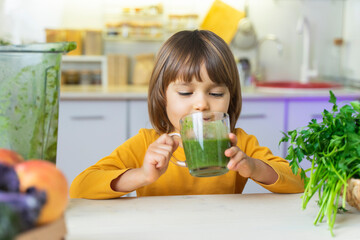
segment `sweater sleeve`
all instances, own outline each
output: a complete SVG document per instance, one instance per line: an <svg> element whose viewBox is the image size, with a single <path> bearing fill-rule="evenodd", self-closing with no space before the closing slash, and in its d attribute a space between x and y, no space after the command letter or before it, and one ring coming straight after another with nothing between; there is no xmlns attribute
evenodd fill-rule
<svg viewBox="0 0 360 240"><path fill-rule="evenodd" d="M75 178L70 187L70 197L73 198L102 199L117 198L129 193L127 192L115 192L110 186L112 181L131 168L137 168L141 167L147 149L149 144L146 129L141 129L138 134L128 140L113 151L110 155L105 157L92 166L91 166L86 169Z"/></svg>
<svg viewBox="0 0 360 240"><path fill-rule="evenodd" d="M296 175L293 174L288 162L284 159L280 157L273 155L269 148L265 147L259 145L258 141L255 136L246 134L242 129L237 129L238 147L242 150L249 156L260 160L267 164L274 169L274 171L278 174L278 178L276 182L272 184L268 185L258 182L253 179L251 179L268 190L275 193L300 193L304 191L304 184L301 179L300 174Z"/></svg>

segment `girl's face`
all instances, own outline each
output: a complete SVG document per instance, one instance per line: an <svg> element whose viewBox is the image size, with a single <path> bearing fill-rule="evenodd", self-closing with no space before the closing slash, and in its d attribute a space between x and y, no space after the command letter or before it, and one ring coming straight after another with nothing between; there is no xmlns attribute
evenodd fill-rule
<svg viewBox="0 0 360 240"><path fill-rule="evenodd" d="M176 132L180 132L180 125L179 120L183 117L194 112L210 111L223 112L227 112L230 101L230 93L228 88L224 85L219 85L211 81L206 70L205 65L202 65L200 72L202 83L193 78L191 82L187 83L179 79L170 83L166 91L166 98L167 102L166 109L167 115Z"/></svg>

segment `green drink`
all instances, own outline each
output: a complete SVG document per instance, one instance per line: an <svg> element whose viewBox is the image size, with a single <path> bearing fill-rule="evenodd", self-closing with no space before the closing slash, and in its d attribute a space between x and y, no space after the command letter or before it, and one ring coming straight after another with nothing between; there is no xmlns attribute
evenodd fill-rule
<svg viewBox="0 0 360 240"><path fill-rule="evenodd" d="M226 149L230 148L230 143L229 139L206 139L201 142L192 139L190 140L183 140L184 151L185 151L187 165L189 169L190 174L197 177L201 177L214 176L221 175L228 172L227 165L230 159L224 155Z"/></svg>
<svg viewBox="0 0 360 240"><path fill-rule="evenodd" d="M221 175L228 172L227 165L229 161L229 158L225 156L225 150L231 147L229 137L230 127L229 116L227 113L219 112L197 112L186 116L181 119L180 122L181 127L180 134L174 133L169 134L170 136L177 135L181 138L186 158L186 161L180 161L176 159L170 161L179 166L188 167L190 174L195 177L208 177Z"/></svg>
<svg viewBox="0 0 360 240"><path fill-rule="evenodd" d="M26 159L43 159L56 163L59 104L60 76L61 56L65 53L76 48L76 43L72 42L59 42L57 43L44 43L24 45L16 45L0 46L0 148L5 148L13 150L19 153Z"/></svg>

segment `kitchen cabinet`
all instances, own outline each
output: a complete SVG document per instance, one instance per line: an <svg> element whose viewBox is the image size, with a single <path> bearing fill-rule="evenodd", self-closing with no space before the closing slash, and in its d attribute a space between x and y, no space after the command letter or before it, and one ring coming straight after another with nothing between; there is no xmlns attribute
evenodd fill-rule
<svg viewBox="0 0 360 240"><path fill-rule="evenodd" d="M77 99L69 93L69 99L63 98L60 102L58 150L57 166L65 173L69 183L83 170L109 154L127 139L137 134L140 128L151 128L147 107L146 97L133 96L106 98L102 95L99 99L92 100L88 97ZM268 147L275 155L286 157L288 144L278 144L283 135L282 133L300 127L306 126L309 121L314 118L321 120L321 112L326 108L331 110L332 104L328 103L328 96L316 97L244 97L242 111L236 126L242 128L249 134L255 135L260 145ZM268 191L249 179L243 193L267 193ZM338 97L339 106L359 98L358 94L350 96ZM302 167L307 168L308 164L304 162Z"/></svg>
<svg viewBox="0 0 360 240"><path fill-rule="evenodd" d="M129 100L128 103L129 114L128 119L128 138L129 138L137 134L141 128L152 128L152 126L149 119L148 110L147 100L143 100L139 99L141 100ZM135 191L125 195L129 197L134 197L136 196L136 192Z"/></svg>
<svg viewBox="0 0 360 240"><path fill-rule="evenodd" d="M59 109L59 127L57 157L57 165L64 173L69 183L83 170L92 165L102 158L110 154L113 150L127 139L127 106L126 102L120 101L61 101Z"/></svg>
<svg viewBox="0 0 360 240"><path fill-rule="evenodd" d="M283 154L282 148L277 145L282 136L282 132L284 124L285 117L284 106L284 102L280 100L267 101L251 100L244 100L241 114L236 126L243 129L249 134L256 136L258 140L260 145L268 147L274 155L282 156Z"/></svg>
<svg viewBox="0 0 360 240"><path fill-rule="evenodd" d="M260 145L268 147L274 155L281 156L283 155L283 148L278 146L278 143L282 136L281 130L283 129L285 117L284 106L285 106L284 101L280 100L271 100L265 101L257 99L252 100L250 99L244 99L243 102L242 111L239 119L236 125L236 127L242 128L247 133L255 136L258 140ZM243 193L268 193L269 191L249 179L244 189Z"/></svg>
<svg viewBox="0 0 360 240"><path fill-rule="evenodd" d="M148 109L147 100L131 100L128 102L129 106L129 137L131 137L135 135L139 132L140 128L152 128L149 117L148 113Z"/></svg>
<svg viewBox="0 0 360 240"><path fill-rule="evenodd" d="M317 119L317 123L322 121L322 113L325 109L329 111L332 111L333 104L328 102L330 100L327 98L309 98L307 99L296 99L286 102L288 111L287 118L287 123L284 127L284 131L289 131L301 128L307 126L309 122L313 119ZM342 105L348 104L353 101L358 99L354 97L341 97L337 99L337 103L339 107L344 106ZM302 168L306 169L311 167L311 162L307 160L303 160L300 164ZM286 149L290 145L287 143L283 145Z"/></svg>
<svg viewBox="0 0 360 240"><path fill-rule="evenodd" d="M319 123L322 119L321 112L325 109L331 110L332 105L327 101L323 100L311 101L302 100L300 101L290 101L288 104L289 113L288 116L288 120L287 131L298 129L307 125L312 119L316 119ZM299 164L302 168L306 169L311 167L311 162L305 159ZM285 143L286 149L289 145L289 143Z"/></svg>
<svg viewBox="0 0 360 240"><path fill-rule="evenodd" d="M288 125L287 130L293 130L297 128L306 126L312 119L316 119L318 122L322 120L322 116L321 114L325 108L326 109L331 110L332 106L328 101L321 100L315 101L307 101L304 100L300 101L290 101L288 107L289 111L288 116Z"/></svg>
<svg viewBox="0 0 360 240"><path fill-rule="evenodd" d="M312 119L316 119L318 122L322 120L322 113L325 109L331 112L333 104L328 102L328 99L323 99L304 99L288 101L288 119L287 130L293 130L297 128L306 126ZM347 98L338 98L337 103L339 107L344 106L342 105L348 104L352 101L357 100L355 97L351 97Z"/></svg>

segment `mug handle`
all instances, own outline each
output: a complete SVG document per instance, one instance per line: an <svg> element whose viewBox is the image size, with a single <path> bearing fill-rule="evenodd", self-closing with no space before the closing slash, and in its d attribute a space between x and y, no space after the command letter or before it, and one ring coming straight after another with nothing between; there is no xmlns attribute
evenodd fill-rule
<svg viewBox="0 0 360 240"><path fill-rule="evenodd" d="M172 155L172 157L170 159L171 162L178 166L183 167L187 167L186 162L184 161L180 161L177 159ZM170 133L167 135L171 136L175 136L174 135L181 137L182 136L178 133ZM173 157L175 160L172 160Z"/></svg>

